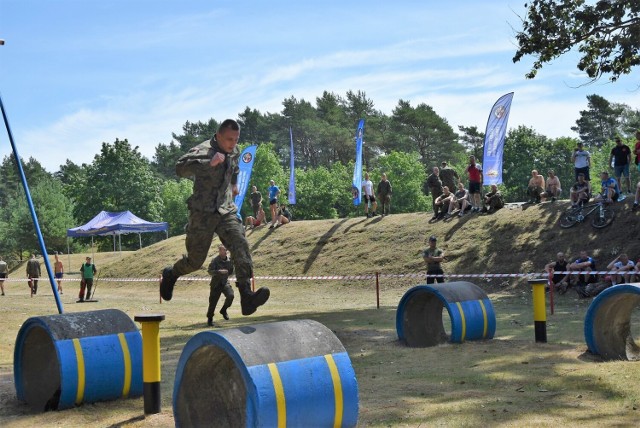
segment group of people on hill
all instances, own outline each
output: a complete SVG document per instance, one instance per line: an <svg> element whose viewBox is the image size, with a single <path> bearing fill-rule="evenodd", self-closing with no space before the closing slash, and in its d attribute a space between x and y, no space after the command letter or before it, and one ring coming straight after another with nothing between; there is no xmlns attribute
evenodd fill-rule
<svg viewBox="0 0 640 428"><path fill-rule="evenodd" d="M467 212L474 213L485 213L490 214L505 206L504 199L496 185L492 184L489 191L483 197L481 193L482 185L482 172L474 156L470 156L466 170L468 181L468 188L465 187L456 171L448 166L447 162L443 161L440 167L434 166L426 181L426 187L432 197L433 221L443 218L447 219L453 216L456 211L460 218Z"/></svg>
<svg viewBox="0 0 640 428"><path fill-rule="evenodd" d="M637 210L640 203L640 180L634 190L631 185L630 168L632 161L632 154L635 155L635 165L640 174L640 130L635 133L636 140L633 152L629 146L623 143L620 137L615 138L615 146L611 149L608 161L613 169L613 178L608 171L599 172L600 184L600 192L594 196L592 192L591 179L591 155L584 147L582 142L578 143L572 154L572 160L574 164L575 182L570 188L569 195L572 206L588 203L593 195L595 200L610 203L624 199L628 196L634 196L633 210ZM559 181L551 169L545 185L545 179L534 169L530 181L529 179L528 193L531 198L529 202L535 203L546 197L551 197L552 202L559 197L562 190Z"/></svg>
<svg viewBox="0 0 640 428"><path fill-rule="evenodd" d="M572 287L580 297L594 297L609 287L618 284L640 281L640 259L636 262L630 259L626 253L622 253L615 257L605 268L606 274L598 274L596 263L593 257L589 256L588 252L583 250L571 263L563 252L557 252L556 260L546 264L545 269L551 276L553 283L558 289L559 294L564 294Z"/></svg>
<svg viewBox="0 0 640 428"><path fill-rule="evenodd" d="M271 229L290 223L292 216L291 212L285 203L279 202L280 190L272 179L268 188L271 221L269 227ZM253 216L247 216L245 220L245 229L253 229L267 224L266 216L263 207L263 200L261 192L258 191L257 186L253 185L250 198Z"/></svg>

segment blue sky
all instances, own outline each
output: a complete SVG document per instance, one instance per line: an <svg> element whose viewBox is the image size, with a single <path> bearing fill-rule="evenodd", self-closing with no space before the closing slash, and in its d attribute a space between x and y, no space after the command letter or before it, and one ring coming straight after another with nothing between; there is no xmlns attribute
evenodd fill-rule
<svg viewBox="0 0 640 428"><path fill-rule="evenodd" d="M293 96L313 102L325 89L343 96L348 89L365 91L377 109L389 115L401 97L415 105L427 102L457 130L458 125L485 127L491 105L504 93L515 91L508 128L524 124L549 137L576 136L570 129L586 104L586 95L596 93L614 102L624 102L638 109L638 80L627 76L612 84L606 80L582 87L588 80L575 68L576 56L569 55L545 67L534 81L523 78L533 59L514 65L511 60L515 51L514 34L524 13L525 0L515 1L309 1L123 0L0 0L0 38L6 41L0 48L0 89L20 157L35 157L51 173L68 159L78 164L91 162L103 143L126 138L150 160L158 143L170 143L172 131L180 134L185 121L233 118L247 106L266 112L281 112L283 99ZM4 128L0 133L0 157L12 151Z"/></svg>

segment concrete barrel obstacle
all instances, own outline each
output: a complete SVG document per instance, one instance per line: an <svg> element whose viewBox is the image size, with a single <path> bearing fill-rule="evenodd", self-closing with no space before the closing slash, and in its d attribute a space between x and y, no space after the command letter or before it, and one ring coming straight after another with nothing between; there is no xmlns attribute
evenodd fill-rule
<svg viewBox="0 0 640 428"><path fill-rule="evenodd" d="M142 361L142 337L135 324L124 312L114 309L93 311L28 318L19 330L14 351L14 369L15 385L18 399L25 402L35 411L58 410L71 408L82 403L86 403L141 396L143 392Z"/></svg>
<svg viewBox="0 0 640 428"><path fill-rule="evenodd" d="M473 340L492 339L495 333L496 325L496 318L492 303L484 291L474 284L464 281L415 286L407 291L401 299L396 312L396 327L398 338L411 347L430 347L449 341L453 343L461 343L467 340ZM443 322L443 308L447 310L451 323L451 335L446 334Z"/></svg>
<svg viewBox="0 0 640 428"><path fill-rule="evenodd" d="M358 384L349 357L339 339L324 325L312 320L294 320L253 325L236 328L198 333L187 342L179 359L174 385L173 408L176 426L237 426L258 427L305 426L356 427L358 415Z"/></svg>
<svg viewBox="0 0 640 428"><path fill-rule="evenodd" d="M605 360L640 360L640 349L636 343L631 332L631 317L633 310L640 306L640 284L622 284L610 287L594 298L585 315L584 332L586 343L590 352L600 356Z"/></svg>

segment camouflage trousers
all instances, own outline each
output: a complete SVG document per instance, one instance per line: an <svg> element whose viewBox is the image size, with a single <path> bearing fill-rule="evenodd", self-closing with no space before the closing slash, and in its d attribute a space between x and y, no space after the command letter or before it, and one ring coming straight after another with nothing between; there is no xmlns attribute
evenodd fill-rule
<svg viewBox="0 0 640 428"><path fill-rule="evenodd" d="M175 275L180 276L190 273L202 267L207 258L210 249L214 234L218 235L222 243L231 253L238 284L249 284L252 276L252 262L249 247L241 221L234 212L223 215L217 212L190 211L185 244L187 253L173 265L173 271Z"/></svg>

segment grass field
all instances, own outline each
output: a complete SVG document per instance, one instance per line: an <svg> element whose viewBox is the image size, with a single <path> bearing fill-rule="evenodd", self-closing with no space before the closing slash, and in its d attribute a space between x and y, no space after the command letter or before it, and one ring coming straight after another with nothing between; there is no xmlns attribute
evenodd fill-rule
<svg viewBox="0 0 640 428"><path fill-rule="evenodd" d="M488 291L497 315L496 337L492 340L420 349L404 347L397 339L395 324L396 305L407 289L422 282L418 279L385 279L381 280L381 307L377 310L374 281L259 281L258 286L269 286L273 292L270 301L253 316L241 317L237 302L230 311L231 321L216 318L217 328L237 327L257 323L294 319L315 319L334 331L349 353L358 380L360 401L359 426L637 426L640 409L640 372L635 362L599 362L587 353L583 333L583 318L590 301L571 294L556 297L555 315L548 315L548 344L535 344L530 289L521 281L475 282ZM257 275L279 275L368 273L374 270L390 273L420 272L419 252L432 232L445 237L440 244L448 250L452 261L445 267L448 272L464 272L471 256L460 246L483 239L483 221L505 230L515 230L516 235L496 237L475 250L485 261L485 270L479 270L483 260L474 261L466 272L529 272L517 258L543 234L552 234L548 221L558 215L538 206L539 212L509 211L487 218L470 218L464 223L426 225L424 214L390 216L382 221L359 219L293 223L274 231L260 230L249 233ZM161 325L162 373L162 413L143 419L143 398L84 405L70 410L33 415L26 405L17 401L13 381L13 347L20 325L29 317L57 313L48 281L42 281L38 295L30 299L26 283L7 283L7 295L1 298L3 328L0 332L0 425L9 427L58 426L142 427L173 426L172 393L177 362L184 345L191 337L205 328L208 285L201 281L179 281L172 301L159 304L157 282L107 282L98 280L97 303L76 305L77 281L65 283L63 300L66 313L115 307L131 315L147 312L163 312L167 318ZM183 250L183 237L176 237L133 253L96 254L96 263L103 277L155 277L163 265L174 260ZM549 261L548 243L540 243L538 250L530 252L527 261L534 268ZM595 249L596 253L609 256L615 241ZM568 247L578 248L566 231L559 231ZM84 255L77 255L69 264L80 266ZM584 239L585 231L575 230L575 239ZM496 262L505 254L511 258L508 264ZM205 276L204 270L193 275Z"/></svg>

